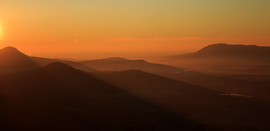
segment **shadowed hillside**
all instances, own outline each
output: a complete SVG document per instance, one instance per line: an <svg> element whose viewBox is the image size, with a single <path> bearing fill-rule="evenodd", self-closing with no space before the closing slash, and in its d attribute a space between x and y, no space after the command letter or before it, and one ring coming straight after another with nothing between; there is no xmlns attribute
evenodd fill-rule
<svg viewBox="0 0 270 131"><path fill-rule="evenodd" d="M0 128L4 130L102 130L165 130L209 131L210 129L197 122L189 120L188 118L180 117L161 108L132 94L98 79L73 68L72 67L62 63L56 62L39 69L19 73L0 75L0 106L0 119L1 123Z"/></svg>
<svg viewBox="0 0 270 131"><path fill-rule="evenodd" d="M237 97L222 95L227 93L225 93L211 90L167 78L160 76L136 70L127 70L129 71L111 72L103 72L91 74L121 89L131 93L153 103L154 103L172 111L179 114L184 114L188 117L207 124L213 127L222 127L219 129L226 130L245 130L254 129L250 127L255 127L259 129L269 129L268 124L270 114L266 111L270 108L262 103L254 102L253 98L241 97Z"/></svg>
<svg viewBox="0 0 270 131"><path fill-rule="evenodd" d="M11 47L7 47L0 50L0 72L15 72L28 70L35 69L39 67L39 65L37 64L27 56L16 49L17 48Z"/></svg>
<svg viewBox="0 0 270 131"><path fill-rule="evenodd" d="M186 71L174 73L170 73L158 74L172 79L174 79L183 82L189 83L195 85L206 88L212 90L218 91L231 94L243 94L247 95L252 96L252 99L266 102L270 103L270 89L268 88L270 85L270 76L266 75L243 75L221 76L217 76L196 71L190 70L186 70Z"/></svg>

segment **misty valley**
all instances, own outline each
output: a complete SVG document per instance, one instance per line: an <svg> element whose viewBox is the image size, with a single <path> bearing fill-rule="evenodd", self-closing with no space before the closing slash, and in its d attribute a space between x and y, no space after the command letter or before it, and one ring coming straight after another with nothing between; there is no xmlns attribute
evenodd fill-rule
<svg viewBox="0 0 270 131"><path fill-rule="evenodd" d="M122 130L171 131L175 130L180 131L261 131L270 130L269 122L270 118L270 94L269 90L270 84L269 60L270 56L270 47L219 44L215 44L206 47L195 53L164 57L154 62L148 62L144 60L131 60L117 57L84 61L73 61L27 56L14 47L7 47L0 50L0 130L6 130Z"/></svg>

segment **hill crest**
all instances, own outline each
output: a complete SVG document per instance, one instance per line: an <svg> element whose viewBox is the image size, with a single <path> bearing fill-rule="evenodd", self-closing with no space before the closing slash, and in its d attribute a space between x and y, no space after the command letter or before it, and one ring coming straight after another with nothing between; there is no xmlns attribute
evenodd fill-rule
<svg viewBox="0 0 270 131"><path fill-rule="evenodd" d="M28 70L39 68L39 66L26 55L24 54L14 47L10 46L0 49L0 71L3 72L16 72Z"/></svg>

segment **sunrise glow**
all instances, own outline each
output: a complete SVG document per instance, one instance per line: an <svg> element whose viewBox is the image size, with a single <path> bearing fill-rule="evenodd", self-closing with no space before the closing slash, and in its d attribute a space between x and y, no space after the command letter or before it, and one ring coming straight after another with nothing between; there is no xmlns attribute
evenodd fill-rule
<svg viewBox="0 0 270 131"><path fill-rule="evenodd" d="M40 130L63 131L117 131L214 131L270 131L270 0L0 0L0 131L36 131Z"/></svg>
<svg viewBox="0 0 270 131"><path fill-rule="evenodd" d="M1 19L5 24L5 36L2 40L1 47L10 46L14 46L19 48L25 52L32 52L37 55L47 57L62 57L89 58L94 56L98 58L107 57L109 53L114 56L120 56L124 55L129 57L140 58L138 54L144 53L150 55L160 54L169 55L182 53L193 52L201 48L210 44L225 42L232 44L241 44L250 45L254 44L264 46L270 45L269 39L270 35L270 15L270 1L256 1L234 0L222 1L180 0L159 0L155 1L149 0L127 1L119 0L109 1L105 0L87 1L63 0L49 1L27 1L13 0L11 1L0 1L0 13ZM52 56L53 52L56 55Z"/></svg>
<svg viewBox="0 0 270 131"><path fill-rule="evenodd" d="M0 23L0 41L2 38L2 27Z"/></svg>

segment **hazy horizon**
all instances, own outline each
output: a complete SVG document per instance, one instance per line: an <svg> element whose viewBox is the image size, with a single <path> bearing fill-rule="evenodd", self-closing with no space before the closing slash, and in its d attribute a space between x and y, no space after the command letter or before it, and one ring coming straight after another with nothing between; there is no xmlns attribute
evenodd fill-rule
<svg viewBox="0 0 270 131"><path fill-rule="evenodd" d="M0 48L8 46L12 46L17 48L24 53L42 57L58 58L90 59L112 57L124 57L132 59L145 59L162 56L194 52L208 45L218 43L239 44L250 45L269 46L270 37L269 14L270 10L268 7L270 1L247 1L241 0L217 1L209 0L205 1L193 0L194 1L186 0L182 1L172 0L144 1L140 0L136 1L125 1L121 0L111 1L100 0L98 1L68 0L64 1L60 0L50 1L34 1L28 0L24 1L14 0L0 1Z"/></svg>
<svg viewBox="0 0 270 131"><path fill-rule="evenodd" d="M270 0L42 0L0 0L0 130L16 131L21 130L34 131L41 130L60 131L58 130L83 131L93 130L98 131L214 131L270 131L270 23Z"/></svg>

